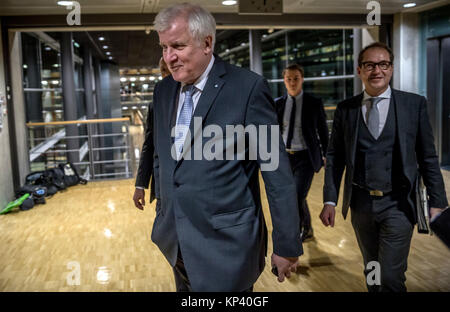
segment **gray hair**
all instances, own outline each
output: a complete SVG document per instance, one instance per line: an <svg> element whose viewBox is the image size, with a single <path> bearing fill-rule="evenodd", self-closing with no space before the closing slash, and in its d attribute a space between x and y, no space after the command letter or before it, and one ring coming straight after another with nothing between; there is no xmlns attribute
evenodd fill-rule
<svg viewBox="0 0 450 312"><path fill-rule="evenodd" d="M161 32L167 30L172 22L178 17L185 16L188 22L190 34L198 41L201 42L206 37L210 35L212 36L212 48L214 50L216 29L216 23L214 18L210 13L200 6L188 3L184 3L180 4L176 4L170 7L166 8L159 12L155 18L154 27L157 32Z"/></svg>

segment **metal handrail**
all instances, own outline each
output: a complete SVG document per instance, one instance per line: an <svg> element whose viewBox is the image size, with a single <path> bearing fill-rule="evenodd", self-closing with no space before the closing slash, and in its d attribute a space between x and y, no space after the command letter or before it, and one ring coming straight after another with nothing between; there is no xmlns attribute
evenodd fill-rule
<svg viewBox="0 0 450 312"><path fill-rule="evenodd" d="M87 135L77 135L65 136L65 130L55 130L64 134L56 137L45 130L47 137L35 137L40 132L30 132L29 140L30 144L35 144L32 142L39 142L39 148L30 149L30 161L32 162L43 155L45 156L45 167L50 168L61 163L61 159L67 159L69 153L79 153L76 159L72 159L72 163L77 166L88 166L84 175L88 175L88 179L100 179L113 176L122 176L132 177L134 165L135 166L129 132L130 118L112 118L108 119L92 119L88 120L84 119L66 121L44 122L30 122L26 124L30 131L33 131L40 127L47 128L52 132L51 128L60 127L74 126L78 127L86 125ZM122 123L121 127L125 127L124 132L119 132L102 134L98 134L96 126L104 123ZM80 142L80 149L51 149L60 144L59 142L67 139L78 140L83 140L84 144ZM102 139L106 137L115 137L120 141L113 141L113 146L102 140ZM85 155L89 155L89 161L83 160ZM111 151L112 154L102 154L106 151ZM104 155L111 155L105 158L101 156ZM114 170L111 172L105 171L103 170ZM96 142L94 145L94 140L101 140ZM119 169L124 167L124 171ZM96 169L101 171L96 173ZM119 146L114 146L118 143L119 142ZM100 146L95 147L98 143ZM50 137L52 141L49 142ZM67 144L71 143L66 141Z"/></svg>
<svg viewBox="0 0 450 312"><path fill-rule="evenodd" d="M123 118L99 119L77 120L66 121L46 122L34 122L26 123L27 127L44 126L67 125L80 124L91 124L100 123L121 122L129 122L130 120L131 119L125 117Z"/></svg>

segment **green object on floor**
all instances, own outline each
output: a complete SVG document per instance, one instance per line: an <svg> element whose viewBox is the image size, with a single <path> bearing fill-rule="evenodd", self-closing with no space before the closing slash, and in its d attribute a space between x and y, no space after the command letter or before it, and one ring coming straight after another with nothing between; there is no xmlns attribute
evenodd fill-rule
<svg viewBox="0 0 450 312"><path fill-rule="evenodd" d="M28 193L15 200L10 202L0 213L0 215L5 214L9 212L14 208L18 207L22 204L24 200L28 198L31 195Z"/></svg>

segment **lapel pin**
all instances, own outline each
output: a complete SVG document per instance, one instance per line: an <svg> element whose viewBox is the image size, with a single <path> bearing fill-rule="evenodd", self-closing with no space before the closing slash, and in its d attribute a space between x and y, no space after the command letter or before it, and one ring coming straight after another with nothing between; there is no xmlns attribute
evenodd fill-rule
<svg viewBox="0 0 450 312"><path fill-rule="evenodd" d="M218 84L215 84L214 87L217 88L218 86Z"/></svg>

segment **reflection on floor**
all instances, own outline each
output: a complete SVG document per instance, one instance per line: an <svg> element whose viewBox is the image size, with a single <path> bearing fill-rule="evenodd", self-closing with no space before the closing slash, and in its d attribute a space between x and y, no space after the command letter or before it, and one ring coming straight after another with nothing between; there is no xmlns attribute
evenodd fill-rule
<svg viewBox="0 0 450 312"><path fill-rule="evenodd" d="M0 217L1 242L0 247L0 291L175 291L171 268L150 238L155 207L154 203L148 204L143 212L134 207L131 199L134 189L134 180L118 180L91 183L73 187L48 199L47 204L36 206L32 210L14 212ZM301 258L301 267L287 282L278 283L270 271L270 261L268 257L266 268L254 287L255 291L365 291L362 260L349 219L344 221L341 215L337 216L335 228L326 228L321 225L318 216L321 209L323 170L315 178L308 198L315 231L315 239L304 244L305 253ZM435 237L420 235L415 231L412 244L407 275L407 286L410 291L450 291L450 251ZM265 198L264 209L269 229L271 230L270 216ZM450 177L447 171L446 180L449 195ZM76 274L78 268L80 273L78 286Z"/></svg>

